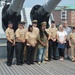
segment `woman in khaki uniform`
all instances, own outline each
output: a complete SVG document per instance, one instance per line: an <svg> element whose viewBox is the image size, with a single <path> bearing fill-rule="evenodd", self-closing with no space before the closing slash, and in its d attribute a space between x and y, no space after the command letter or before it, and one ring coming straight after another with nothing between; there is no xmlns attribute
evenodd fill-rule
<svg viewBox="0 0 75 75"><path fill-rule="evenodd" d="M23 57L24 49L25 37L25 33L23 29L23 23L21 21L18 25L18 28L15 33L16 37L16 46L15 44L16 57L17 63L15 64L19 65L22 65L23 63Z"/></svg>
<svg viewBox="0 0 75 75"><path fill-rule="evenodd" d="M33 31L33 29L32 25L29 25L27 34L26 35L27 47L27 61L26 61L28 65L33 64L34 64L34 57L35 47L37 43L36 36L37 35L34 35L32 31Z"/></svg>
<svg viewBox="0 0 75 75"><path fill-rule="evenodd" d="M74 62L75 60L75 27L73 27L72 31L69 35L69 44L71 48L71 61Z"/></svg>
<svg viewBox="0 0 75 75"><path fill-rule="evenodd" d="M8 24L8 28L6 30L7 43L7 65L10 66L11 66L13 58L14 51L15 39L14 34L14 30L12 29L13 25L12 22L9 22Z"/></svg>

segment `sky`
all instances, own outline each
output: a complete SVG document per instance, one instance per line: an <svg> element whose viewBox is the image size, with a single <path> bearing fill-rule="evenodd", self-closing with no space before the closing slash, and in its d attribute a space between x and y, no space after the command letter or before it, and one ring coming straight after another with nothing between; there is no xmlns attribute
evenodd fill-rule
<svg viewBox="0 0 75 75"><path fill-rule="evenodd" d="M27 7L33 7L35 5L40 4L38 5L42 5L48 0L25 0L24 6ZM61 0L61 3L60 1L59 6L63 6L70 5L75 5L75 0Z"/></svg>

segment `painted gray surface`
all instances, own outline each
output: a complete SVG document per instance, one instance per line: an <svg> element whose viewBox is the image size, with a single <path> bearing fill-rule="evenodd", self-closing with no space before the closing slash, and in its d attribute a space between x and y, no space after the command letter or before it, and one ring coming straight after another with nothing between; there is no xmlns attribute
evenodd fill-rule
<svg viewBox="0 0 75 75"><path fill-rule="evenodd" d="M6 59L0 59L0 75L75 75L75 62L73 62L66 60L62 62L58 60L59 61L52 60L51 62L47 62L47 64L43 64L43 63L40 65L39 66L36 62L35 65L30 65L30 66L26 64L25 64L21 66L19 66L15 65L15 63L13 60L13 65L10 67L9 68L6 64Z"/></svg>

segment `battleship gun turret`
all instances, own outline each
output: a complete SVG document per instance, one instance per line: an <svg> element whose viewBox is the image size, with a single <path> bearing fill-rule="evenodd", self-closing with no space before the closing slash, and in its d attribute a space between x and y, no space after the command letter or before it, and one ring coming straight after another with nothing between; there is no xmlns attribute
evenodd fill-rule
<svg viewBox="0 0 75 75"><path fill-rule="evenodd" d="M38 20L38 26L40 29L40 26L41 22L46 21L47 23L47 27L49 27L49 24L48 23L50 15L55 8L61 0L48 0L43 6L39 5L35 5L32 9L30 14L31 18L31 20L36 20L34 19Z"/></svg>
<svg viewBox="0 0 75 75"><path fill-rule="evenodd" d="M2 11L2 26L5 31L8 26L6 25L8 25L8 21L12 21L13 23L13 29L16 30L18 26L18 22L20 22L21 18L21 14L20 13L23 6L23 4L25 0L12 0L10 4L5 4Z"/></svg>

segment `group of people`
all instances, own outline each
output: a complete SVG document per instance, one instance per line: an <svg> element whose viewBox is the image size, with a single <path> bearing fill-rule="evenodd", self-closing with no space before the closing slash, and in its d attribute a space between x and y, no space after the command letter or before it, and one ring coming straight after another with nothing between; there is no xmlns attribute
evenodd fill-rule
<svg viewBox="0 0 75 75"><path fill-rule="evenodd" d="M59 25L59 29L57 29L55 25L55 21L52 21L51 24L51 28L50 26L47 30L46 27L47 23L45 21L41 23L41 24L40 28L37 28L37 22L38 22L37 20L33 20L32 23L32 25L29 25L28 29L27 30L24 26L25 24L24 22L20 22L18 23L18 27L16 31L14 32L13 28L13 24L12 22L8 22L8 28L6 29L7 45L7 65L10 66L12 65L13 56L14 54L14 49L15 51L16 61L16 65L20 65L24 64L24 60L28 65L32 64L36 64L33 62L37 62L40 66L41 62L46 64L46 61L44 60L51 61L52 59L54 60L58 60L57 55L57 49L59 53L59 60L62 61L64 60L65 48L68 50L66 50L67 56L67 58L70 59L70 50L71 52L71 60L74 61L75 61L75 45L74 47L75 41L75 27L72 28L72 30L69 26L68 28L67 21L65 21L63 25ZM70 48L71 46L71 50Z"/></svg>

